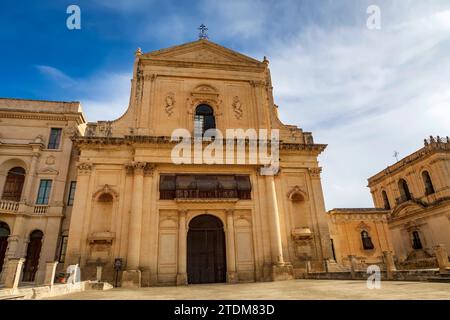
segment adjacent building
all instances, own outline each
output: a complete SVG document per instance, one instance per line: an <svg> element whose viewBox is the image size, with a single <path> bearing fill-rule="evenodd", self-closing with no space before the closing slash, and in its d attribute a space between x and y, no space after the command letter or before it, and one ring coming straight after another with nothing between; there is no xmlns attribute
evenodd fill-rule
<svg viewBox="0 0 450 320"><path fill-rule="evenodd" d="M85 120L79 102L42 101L19 99L2 99L0 101L0 267L2 271L9 258L25 258L22 281L27 282L42 281L44 274L46 261L64 260L64 250L67 238L76 180L75 162L76 156L71 138L74 134L81 134ZM2 279L6 272L1 272Z"/></svg>
<svg viewBox="0 0 450 320"><path fill-rule="evenodd" d="M448 137L431 137L424 141L424 147L411 154L368 179L375 207L389 210L389 228L395 252L399 263L406 268L426 267L435 266L433 248L442 243L446 248L450 248L450 142Z"/></svg>
<svg viewBox="0 0 450 320"><path fill-rule="evenodd" d="M434 249L438 244L450 249L450 142L448 137L431 137L424 140L424 147L411 154L368 179L370 190L373 198L374 208L333 209L328 212L330 231L336 260L343 265L349 266L353 257L362 265L385 263L386 254L395 256L398 268L405 269L436 268L437 264Z"/></svg>

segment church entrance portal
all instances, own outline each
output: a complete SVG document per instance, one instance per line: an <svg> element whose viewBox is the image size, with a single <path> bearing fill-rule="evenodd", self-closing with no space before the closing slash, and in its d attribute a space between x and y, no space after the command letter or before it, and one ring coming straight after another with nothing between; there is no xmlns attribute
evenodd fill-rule
<svg viewBox="0 0 450 320"><path fill-rule="evenodd" d="M225 237L222 222L217 218L211 215L205 214L195 217L189 224L189 228L187 242L187 261L188 283L192 284L207 283L217 283L226 281L226 266Z"/></svg>

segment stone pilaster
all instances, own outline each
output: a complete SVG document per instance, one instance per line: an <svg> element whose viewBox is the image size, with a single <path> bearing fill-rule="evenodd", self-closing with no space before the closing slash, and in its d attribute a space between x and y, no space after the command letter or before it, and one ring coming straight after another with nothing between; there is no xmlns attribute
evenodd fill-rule
<svg viewBox="0 0 450 320"><path fill-rule="evenodd" d="M32 187L35 180L38 160L40 156L40 152L34 150L31 160L30 168L28 173L27 176L25 184L23 188L22 197L21 201L31 203L33 198L32 191Z"/></svg>
<svg viewBox="0 0 450 320"><path fill-rule="evenodd" d="M397 270L395 264L392 252L390 251L383 251L384 261L386 268L387 277L389 280L393 279L393 273Z"/></svg>
<svg viewBox="0 0 450 320"><path fill-rule="evenodd" d="M83 226L87 225L87 216L88 206L91 206L90 198L88 195L90 187L93 166L89 163L78 163L77 184L75 194L75 199L72 210L66 256L65 263L65 269L70 265L80 263L82 246L83 242L82 238L87 230L84 230Z"/></svg>
<svg viewBox="0 0 450 320"><path fill-rule="evenodd" d="M133 180L133 194L131 211L129 224L128 237L128 246L126 267L126 271L123 272L122 279L122 287L141 287L141 272L139 268L139 260L141 244L142 218L143 200L144 176L144 171L148 164L144 162L134 162L132 165L134 175Z"/></svg>
<svg viewBox="0 0 450 320"><path fill-rule="evenodd" d="M179 215L178 220L179 218L178 237L178 269L176 283L178 285L187 285L187 239L186 216L186 210L179 210Z"/></svg>
<svg viewBox="0 0 450 320"><path fill-rule="evenodd" d="M236 283L238 280L236 270L236 260L234 230L234 225L233 210L226 210L227 220L226 230L227 234L227 283Z"/></svg>
<svg viewBox="0 0 450 320"><path fill-rule="evenodd" d="M268 208L270 220L270 225L271 229L270 233L271 237L272 249L272 271L271 278L275 281L280 280L284 280L293 279L293 267L289 263L285 263L283 254L281 232L280 222L279 217L279 213L276 190L274 175L266 175L266 187L268 195Z"/></svg>

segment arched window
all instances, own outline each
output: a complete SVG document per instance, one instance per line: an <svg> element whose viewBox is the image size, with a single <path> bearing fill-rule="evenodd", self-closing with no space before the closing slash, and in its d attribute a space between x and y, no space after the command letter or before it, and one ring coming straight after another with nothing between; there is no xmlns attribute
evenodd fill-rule
<svg viewBox="0 0 450 320"><path fill-rule="evenodd" d="M413 249L414 249L418 250L423 248L421 241L420 236L418 231L413 231L412 234L412 242Z"/></svg>
<svg viewBox="0 0 450 320"><path fill-rule="evenodd" d="M387 210L390 210L391 208L388 197L386 191L383 190L382 192L382 196L384 204L384 208Z"/></svg>
<svg viewBox="0 0 450 320"><path fill-rule="evenodd" d="M428 195L433 194L435 191L432 183L431 178L428 171L423 171L422 174L422 178L424 183L425 189L425 194Z"/></svg>
<svg viewBox="0 0 450 320"><path fill-rule="evenodd" d="M363 246L363 247L365 250L369 250L374 249L374 246L368 232L364 230L364 231L361 232L361 238Z"/></svg>
<svg viewBox="0 0 450 320"><path fill-rule="evenodd" d="M398 183L398 185L402 201L407 201L412 199L407 182L403 179L400 179Z"/></svg>
<svg viewBox="0 0 450 320"><path fill-rule="evenodd" d="M15 167L10 169L7 176L5 183L3 192L2 199L7 200L16 201L20 201L21 196L24 182L25 178L25 170L21 167Z"/></svg>
<svg viewBox="0 0 450 320"><path fill-rule="evenodd" d="M214 113L213 109L208 105L204 104L200 104L202 105L197 106L195 113L194 124L194 135L197 137L203 136L204 133L209 129L215 129L216 127Z"/></svg>

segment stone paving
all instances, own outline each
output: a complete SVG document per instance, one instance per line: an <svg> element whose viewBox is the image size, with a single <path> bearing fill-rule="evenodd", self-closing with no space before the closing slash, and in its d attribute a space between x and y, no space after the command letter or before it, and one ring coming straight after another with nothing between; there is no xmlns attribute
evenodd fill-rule
<svg viewBox="0 0 450 320"><path fill-rule="evenodd" d="M154 287L134 289L125 289L117 288L106 291L88 291L55 297L51 299L100 300L108 300L112 299L125 300L164 300L168 299L191 300L201 300L216 299L220 300L233 299L304 299L308 300L341 299L381 299L385 300L424 299L443 299L450 300L450 284L446 283L383 281L380 289L368 289L365 281L343 280L289 280L291 281L267 282L240 284L212 284L192 285L180 287Z"/></svg>

